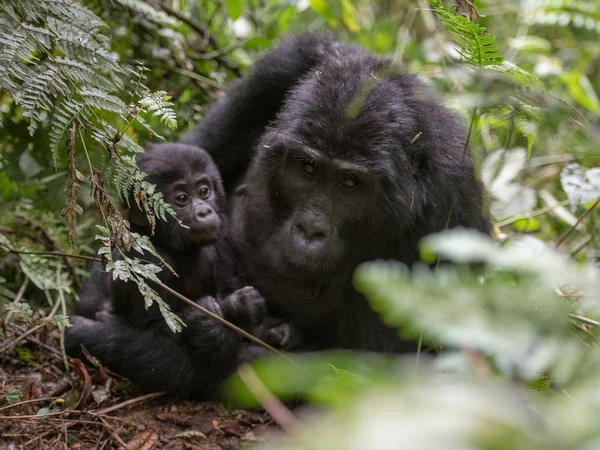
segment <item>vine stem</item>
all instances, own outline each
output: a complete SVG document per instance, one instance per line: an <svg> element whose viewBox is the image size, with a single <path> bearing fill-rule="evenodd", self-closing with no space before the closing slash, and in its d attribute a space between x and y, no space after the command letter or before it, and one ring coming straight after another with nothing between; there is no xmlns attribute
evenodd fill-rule
<svg viewBox="0 0 600 450"><path fill-rule="evenodd" d="M600 202L600 197L598 197L594 203L579 217L577 221L559 240L555 247L558 249L570 235L585 218L588 214L596 208Z"/></svg>

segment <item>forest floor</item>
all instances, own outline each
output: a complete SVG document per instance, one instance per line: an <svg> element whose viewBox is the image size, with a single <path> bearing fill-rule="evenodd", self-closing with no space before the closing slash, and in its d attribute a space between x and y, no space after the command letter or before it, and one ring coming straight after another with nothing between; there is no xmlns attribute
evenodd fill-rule
<svg viewBox="0 0 600 450"><path fill-rule="evenodd" d="M7 327L0 320L0 450L35 449L105 449L150 450L155 449L216 450L245 448L275 431L277 427L263 410L247 411L232 409L216 402L192 402L175 400L159 393L143 395L131 384L100 367L94 366L94 361L84 363L76 359L68 359L69 371L65 370L65 364L60 347L57 328L46 324L15 344L12 340L27 331L24 326L12 323Z"/></svg>

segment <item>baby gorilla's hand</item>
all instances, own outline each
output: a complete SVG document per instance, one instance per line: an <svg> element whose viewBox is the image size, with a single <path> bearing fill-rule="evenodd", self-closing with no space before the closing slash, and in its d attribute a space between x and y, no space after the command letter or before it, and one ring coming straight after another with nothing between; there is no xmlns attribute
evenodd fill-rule
<svg viewBox="0 0 600 450"><path fill-rule="evenodd" d="M266 313L266 306L265 301L256 289L249 285L234 292L221 302L221 306L224 318L243 329L251 333L259 325L263 323Z"/></svg>
<svg viewBox="0 0 600 450"><path fill-rule="evenodd" d="M197 308L189 307L183 311L182 318L186 325L183 333L186 339L196 351L203 353L208 353L212 352L217 353L214 349L226 346L233 346L237 347L237 341L241 341L241 337L237 338L237 334L213 318ZM216 315L223 317L223 311L217 300L213 297L207 296L199 299L196 303Z"/></svg>

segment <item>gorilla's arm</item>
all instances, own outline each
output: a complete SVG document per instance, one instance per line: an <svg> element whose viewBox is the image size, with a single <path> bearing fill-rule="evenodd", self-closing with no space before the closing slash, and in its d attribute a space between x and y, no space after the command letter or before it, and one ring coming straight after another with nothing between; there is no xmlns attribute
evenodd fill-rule
<svg viewBox="0 0 600 450"><path fill-rule="evenodd" d="M275 117L282 104L289 89L304 75L316 66L325 56L335 56L351 51L357 51L356 47L338 44L328 35L305 34L287 39L257 62L253 71L230 88L224 97L213 106L202 121L182 142L202 147L210 153L221 172L227 193L229 193L249 164L254 146L265 129Z"/></svg>
<svg viewBox="0 0 600 450"><path fill-rule="evenodd" d="M101 321L94 321L78 316L72 316L73 326L67 330L67 352L71 355L81 357L80 345L84 346L90 353L113 371L126 376L146 391L166 391L180 397L206 399L214 395L220 382L233 372L237 363L237 353L238 345L224 344L213 348L213 352L198 352L167 335L153 330L141 330L133 327L116 316L110 314ZM216 348L233 353L229 355L223 355L222 351L216 352ZM218 345L216 340L213 345Z"/></svg>
<svg viewBox="0 0 600 450"><path fill-rule="evenodd" d="M98 261L93 263L90 272L90 279L85 283L83 288L79 294L79 300L75 306L75 314L91 319L95 319L98 312L111 309L111 301L113 292L112 283L112 275L103 270L103 264Z"/></svg>

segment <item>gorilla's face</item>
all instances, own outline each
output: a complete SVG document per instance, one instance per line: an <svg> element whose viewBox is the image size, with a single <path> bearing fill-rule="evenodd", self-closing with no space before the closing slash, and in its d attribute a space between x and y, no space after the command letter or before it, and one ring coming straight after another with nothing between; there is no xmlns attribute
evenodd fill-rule
<svg viewBox="0 0 600 450"><path fill-rule="evenodd" d="M274 150L282 155L277 172L271 181L270 192L271 202L281 225L273 237L280 245L281 258L289 265L305 272L317 271L323 273L334 271L356 251L358 246L366 245L362 241L360 231L366 228L374 201L377 181L366 167L358 163L336 158L330 158L319 149L303 146L287 145Z"/></svg>
<svg viewBox="0 0 600 450"><path fill-rule="evenodd" d="M419 209L414 171L416 166L403 145L418 133L409 109L397 95L393 101L386 94L394 85L373 87L356 111L355 101L363 81L350 79L343 83L325 79L327 73L324 69L319 75L304 80L289 96L275 124L260 140L256 156L246 178L248 190L244 203L244 236L252 251L261 253L260 261L269 261L270 270L281 274L325 279L341 272L351 274L354 267L364 260L393 254L386 244L392 235L397 236L400 227L410 222ZM332 77L340 77L340 70L331 71Z"/></svg>

